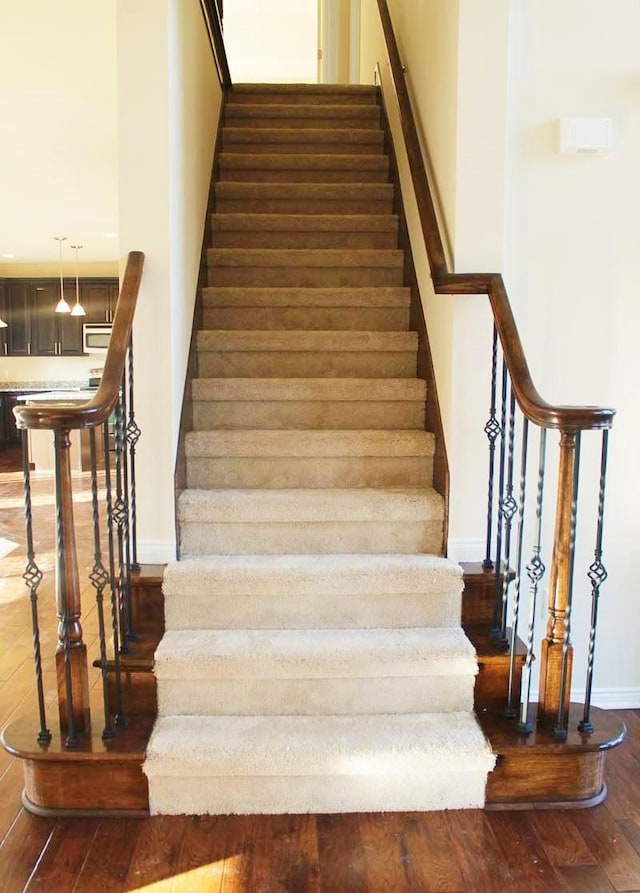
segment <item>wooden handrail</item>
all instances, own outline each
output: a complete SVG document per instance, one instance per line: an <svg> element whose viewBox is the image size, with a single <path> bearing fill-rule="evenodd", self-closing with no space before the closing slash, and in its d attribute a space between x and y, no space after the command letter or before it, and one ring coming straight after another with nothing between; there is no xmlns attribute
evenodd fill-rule
<svg viewBox="0 0 640 893"><path fill-rule="evenodd" d="M389 58L390 67L400 113L400 118L418 210L434 288L437 294L487 294L518 404L526 417L539 426L567 431L611 428L615 409L595 406L564 406L551 404L542 398L533 382L503 280L501 274L456 274L449 270L412 107L404 76L404 72L386 0L377 0Z"/></svg>
<svg viewBox="0 0 640 893"><path fill-rule="evenodd" d="M228 90L232 86L232 81L225 48L220 10L222 4L217 0L201 0L201 6L207 28L209 39L220 81L224 90Z"/></svg>
<svg viewBox="0 0 640 893"><path fill-rule="evenodd" d="M145 255L137 250L129 253L116 310L102 378L95 395L84 404L57 403L45 405L16 407L14 411L18 428L60 430L72 430L94 427L106 421L116 405L123 374L126 356L129 345Z"/></svg>

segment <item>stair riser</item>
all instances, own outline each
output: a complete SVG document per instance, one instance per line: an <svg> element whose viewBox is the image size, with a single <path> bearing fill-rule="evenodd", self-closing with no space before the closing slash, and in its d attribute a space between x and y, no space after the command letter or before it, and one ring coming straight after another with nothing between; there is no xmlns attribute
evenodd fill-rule
<svg viewBox="0 0 640 893"><path fill-rule="evenodd" d="M150 788L150 809L152 814L179 814L184 811L183 803L187 802L192 814L278 814L313 813L330 814L350 812L411 811L417 812L474 807L481 808L484 804L485 777L462 769L419 775L399 772L387 775L360 774L356 775L290 777L155 777Z"/></svg>
<svg viewBox="0 0 640 893"><path fill-rule="evenodd" d="M216 202L216 211L220 213L299 214L390 214L392 210L392 199L374 200L341 198L343 199L281 198L233 198L217 197Z"/></svg>
<svg viewBox="0 0 640 893"><path fill-rule="evenodd" d="M338 308L294 307L262 308L250 307L234 308L225 307L221 308L205 308L203 315L203 325L204 329L251 330L301 330L406 331L409 327L409 310L402 308Z"/></svg>
<svg viewBox="0 0 640 893"><path fill-rule="evenodd" d="M434 521L360 522L356 521L313 523L302 522L208 523L181 521L181 555L298 554L356 553L363 554L385 553L396 554L440 553L442 541L442 522Z"/></svg>
<svg viewBox="0 0 640 893"><path fill-rule="evenodd" d="M208 270L208 285L213 286L250 286L313 287L402 286L403 272L401 267L358 267L354 266L334 267L314 267L280 266L266 267L209 265Z"/></svg>
<svg viewBox="0 0 640 893"><path fill-rule="evenodd" d="M302 133L308 130L328 129L335 130L336 140L340 140L340 131L346 129L353 131L359 130L368 131L379 131L380 127L379 116L372 118L347 117L336 119L313 116L295 118L285 117L281 118L269 116L261 117L250 115L244 117L226 117L225 126L241 129L261 130L290 129L294 126Z"/></svg>
<svg viewBox="0 0 640 893"><path fill-rule="evenodd" d="M159 679L158 712L160 716L183 715L221 716L228 715L352 715L414 713L439 713L445 711L470 711L473 706L473 677L466 675L327 679L248 678L244 679Z"/></svg>
<svg viewBox="0 0 640 893"><path fill-rule="evenodd" d="M295 132L275 131L266 132L243 130L237 127L232 134L223 129L221 148L224 153L279 154L310 155L384 155L383 135L377 131L347 131L341 134L332 132L306 139Z"/></svg>
<svg viewBox="0 0 640 893"><path fill-rule="evenodd" d="M358 402L310 401L194 401L194 430L233 429L251 428L258 429L302 429L357 430L367 429L386 430L390 429L413 430L424 430L425 404L421 402L362 401Z"/></svg>
<svg viewBox="0 0 640 893"><path fill-rule="evenodd" d="M373 89L354 92L352 88L347 92L324 88L315 88L297 85L295 90L288 91L268 90L264 91L258 90L239 91L237 87L228 94L227 102L228 106L245 105L306 105L312 103L316 105L377 105L378 100L377 91Z"/></svg>
<svg viewBox="0 0 640 893"><path fill-rule="evenodd" d="M212 458L187 456L187 487L205 489L230 488L234 489L249 488L277 489L282 488L338 488L431 486L433 474L433 459L429 457L372 457L264 458L260 457Z"/></svg>
<svg viewBox="0 0 640 893"><path fill-rule="evenodd" d="M338 230L323 232L304 232L289 230L262 231L258 230L213 230L210 247L294 249L377 249L392 250L397 248L397 232L347 232Z"/></svg>
<svg viewBox="0 0 640 893"><path fill-rule="evenodd" d="M356 629L433 627L442 628L458 626L460 622L459 594L444 593L414 594L372 594L368 592L336 594L319 593L313 595L302 593L264 595L262 589L253 595L226 595L222 583L216 587L216 598L209 594L167 597L165 606L168 628L175 630L208 628L213 629Z"/></svg>
<svg viewBox="0 0 640 893"><path fill-rule="evenodd" d="M415 351L393 352L362 351L357 353L339 352L240 351L229 351L225 352L200 350L198 354L198 375L203 378L221 377L232 378L254 377L273 378L331 377L336 378L360 377L371 378L403 378L415 376L417 360Z"/></svg>
<svg viewBox="0 0 640 893"><path fill-rule="evenodd" d="M388 173L385 169L375 170L360 170L264 169L224 168L220 173L220 181L227 182L237 182L300 183L388 183Z"/></svg>

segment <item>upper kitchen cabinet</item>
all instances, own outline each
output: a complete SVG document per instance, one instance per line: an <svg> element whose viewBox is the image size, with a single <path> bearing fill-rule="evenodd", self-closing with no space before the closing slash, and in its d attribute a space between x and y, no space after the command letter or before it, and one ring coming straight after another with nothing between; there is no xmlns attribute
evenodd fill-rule
<svg viewBox="0 0 640 893"><path fill-rule="evenodd" d="M7 317L6 298L6 289L4 280L0 278L0 319L6 324ZM0 327L0 355L7 355L8 351L8 341L7 343L8 332L6 327Z"/></svg>
<svg viewBox="0 0 640 893"><path fill-rule="evenodd" d="M5 299L7 316L5 320L8 324L7 335L8 355L15 356L29 356L32 352L32 295L31 286L28 281L7 279L5 283Z"/></svg>
<svg viewBox="0 0 640 893"><path fill-rule="evenodd" d="M56 314L54 310L59 298L59 280L49 279L8 279L4 280L4 319L9 327L0 331L6 334L6 347L0 339L0 351L10 356L74 356L83 354L82 326L84 322L112 322L119 288L117 279L80 279L80 300L86 312L85 317L74 317L69 314ZM65 297L71 307L75 301L75 280L64 281ZM2 299L2 290L0 281L0 307Z"/></svg>
<svg viewBox="0 0 640 893"><path fill-rule="evenodd" d="M43 356L76 356L82 354L82 317L73 317L69 314L58 314L54 312L60 296L58 283L45 283L33 286L32 317L31 331L32 335L32 355ZM70 288L65 291L65 296L72 307L73 301Z"/></svg>
<svg viewBox="0 0 640 893"><path fill-rule="evenodd" d="M85 280L81 285L81 300L86 313L85 322L105 323L112 323L119 292L118 280L109 280Z"/></svg>

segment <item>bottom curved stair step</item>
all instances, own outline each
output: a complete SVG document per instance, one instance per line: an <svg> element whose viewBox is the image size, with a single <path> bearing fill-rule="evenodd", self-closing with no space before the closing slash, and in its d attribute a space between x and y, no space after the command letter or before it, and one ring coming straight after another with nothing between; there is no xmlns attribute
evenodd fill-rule
<svg viewBox="0 0 640 893"><path fill-rule="evenodd" d="M188 716L159 718L149 743L144 769L149 781L150 810L154 814L260 814L438 810L483 807L487 774L496 761L472 713L356 716Z"/></svg>

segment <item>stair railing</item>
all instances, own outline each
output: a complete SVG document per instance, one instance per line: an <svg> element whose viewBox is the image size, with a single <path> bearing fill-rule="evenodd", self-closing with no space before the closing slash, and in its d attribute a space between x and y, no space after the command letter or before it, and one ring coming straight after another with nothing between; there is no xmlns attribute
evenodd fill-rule
<svg viewBox="0 0 640 893"><path fill-rule="evenodd" d="M581 440L583 432L601 432L597 506L594 559L587 572L590 588L591 615L587 651L586 683L578 730L586 735L592 732L591 699L600 588L607 575L602 559L604 506L609 429L616 411L598 406L555 406L542 399L533 382L501 274L454 274L449 269L403 68L386 0L377 0L406 151L434 288L437 294L488 295L494 322L491 355L491 384L488 419L484 429L489 445L488 505L484 569L495 573L495 597L491 635L510 652L509 680L505 697L504 715L518 720L518 730L527 735L537 722L552 729L558 741L567 738L573 659L571 632ZM548 579L548 621L539 656L540 682L537 715L534 719L530 703L537 605L546 571L543 559L543 508L549 497L544 488L547 465L547 431L559 431L559 451L554 533ZM537 474L533 520L526 514L527 470L532 425L538 429ZM515 659L525 570L529 587L529 606L526 637L526 653L520 681ZM533 527L531 551L525 554L524 535L527 522Z"/></svg>
<svg viewBox="0 0 640 893"><path fill-rule="evenodd" d="M81 593L74 520L71 450L71 432L88 431L89 441L94 560L89 579L95 591L97 611L104 720L103 739L113 738L117 727L126 725L120 681L120 654L127 651L129 641L135 636L131 623L130 597L131 571L137 567L135 454L140 432L134 414L132 327L144 260L142 252L129 253L101 381L95 394L87 403L57 403L27 405L13 409L22 438L27 555L24 577L30 596L39 726L37 740L43 744L50 742L43 678L38 601L38 589L44 576L37 564L34 546L29 445L29 430L52 431L55 456L55 503L56 519L55 592L58 621L58 641L55 656L59 725L66 748L80 748L91 723L86 645L83 639ZM98 460L99 450L104 456L104 502L100 498ZM115 685L110 686L107 629L110 629ZM106 523L106 544L100 525L101 514ZM105 593L109 604L105 611Z"/></svg>
<svg viewBox="0 0 640 893"><path fill-rule="evenodd" d="M210 43L220 82L224 90L230 89L232 81L224 43L222 21L222 0L201 0L201 7L204 16Z"/></svg>

